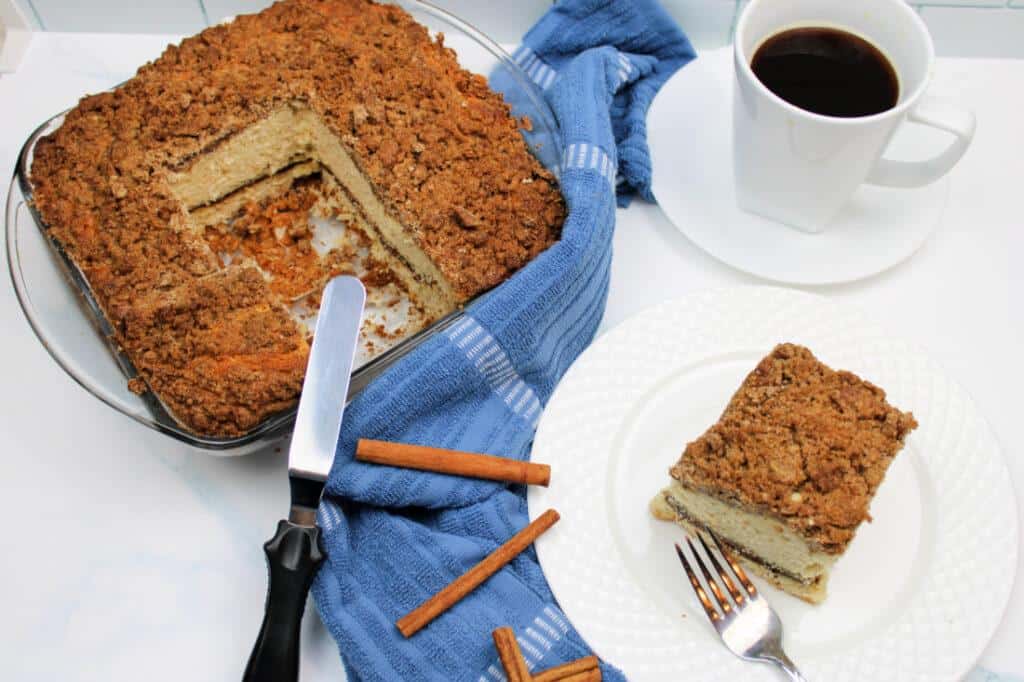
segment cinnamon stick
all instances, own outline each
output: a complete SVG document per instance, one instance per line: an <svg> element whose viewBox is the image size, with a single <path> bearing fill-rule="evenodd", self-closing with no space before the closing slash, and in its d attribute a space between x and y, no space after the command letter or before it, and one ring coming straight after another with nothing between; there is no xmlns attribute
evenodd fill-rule
<svg viewBox="0 0 1024 682"><path fill-rule="evenodd" d="M485 558L447 586L425 601L415 609L397 621L396 626L405 637L410 637L464 597L517 556L559 520L559 514L553 509L549 509Z"/></svg>
<svg viewBox="0 0 1024 682"><path fill-rule="evenodd" d="M357 444L355 457L359 461L490 480L504 481L529 485L549 486L551 469L548 465L521 461L500 457L425 446L366 439L360 439Z"/></svg>
<svg viewBox="0 0 1024 682"><path fill-rule="evenodd" d="M559 678L558 682L601 682L602 678L601 672L599 668L595 668L582 672L573 674L567 677Z"/></svg>
<svg viewBox="0 0 1024 682"><path fill-rule="evenodd" d="M597 680L602 679L599 667L599 662L596 656L588 656L569 663L546 670L533 676L533 682L579 682L592 679Z"/></svg>
<svg viewBox="0 0 1024 682"><path fill-rule="evenodd" d="M493 631L492 635L499 657L502 666L509 682L531 682L529 671L512 629L508 627L502 627Z"/></svg>

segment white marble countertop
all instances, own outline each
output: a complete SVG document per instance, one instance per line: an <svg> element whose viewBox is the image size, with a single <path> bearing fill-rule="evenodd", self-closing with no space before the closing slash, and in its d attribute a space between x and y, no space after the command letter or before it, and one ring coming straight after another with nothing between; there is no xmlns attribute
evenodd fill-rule
<svg viewBox="0 0 1024 682"><path fill-rule="evenodd" d="M0 513L8 523L0 569L0 598L6 611L0 625L0 659L10 680L238 680L261 618L266 576L261 546L288 504L284 456L270 451L232 460L198 455L110 410L81 389L57 367L30 331L8 283L0 288L1 361L6 390L0 392ZM1024 60L939 60L935 85L974 107L980 124L974 144L952 176L950 203L941 226L914 258L889 272L860 283L819 289L820 293L867 310L895 333L929 350L973 395L1003 444L1016 491L1024 491L1024 436L1016 428L1022 403L1016 389L1024 383L1024 271L1016 260L1024 257L1024 229L1019 192L1024 191L1021 115L1024 104ZM161 35L36 34L18 71L0 78L0 173L9 178L21 143L39 122L74 103L81 94L101 90L129 76L139 64L157 55L172 38ZM706 256L676 231L655 206L638 203L620 213L604 331L645 305L696 290L756 282ZM1018 580L1004 621L980 662L988 669L1024 677L1024 585ZM314 615L305 619L302 680L336 680L344 678L335 645Z"/></svg>

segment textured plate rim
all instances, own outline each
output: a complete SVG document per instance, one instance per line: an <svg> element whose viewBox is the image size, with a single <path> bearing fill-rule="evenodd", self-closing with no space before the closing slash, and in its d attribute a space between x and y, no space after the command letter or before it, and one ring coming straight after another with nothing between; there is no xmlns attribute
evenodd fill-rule
<svg viewBox="0 0 1024 682"><path fill-rule="evenodd" d="M822 345L842 357L844 366L869 376L890 373L883 384L891 393L910 394L923 390L922 375L929 379L928 395L942 400L938 406L930 398L912 406L923 425L914 436L929 454L926 459L939 495L953 491L986 496L987 513L962 516L963 494L941 508L933 551L937 557L896 622L849 650L817 659L806 672L814 679L855 680L866 674L874 680L957 679L971 668L998 627L1012 589L1018 549L1017 506L1000 445L969 395L925 354L885 333L855 308L821 296L774 287L752 286L702 292L662 303L638 313L601 337L574 363L555 392L541 420L533 450L535 459L551 464L558 475L550 488L529 490L530 517L553 505L564 516L561 531L541 537L536 546L541 565L561 606L596 651L637 679L647 679L647 674L690 674L692 679L730 679L748 669L721 646L705 646L710 639L692 629L706 624L691 619L681 627L694 637L678 639L679 623L668 622L648 605L645 612L629 611L629 599L649 599L637 585L628 584L629 572L611 541L587 526L587 517L606 519L610 507L597 495L585 495L583 491L604 490L609 453L600 446L618 433L616 417L670 369L665 360L666 347L687 349L671 362L684 363L701 356L765 345L755 339L793 340ZM906 620L934 613L935 582L951 573L953 593L944 587L937 601L960 617L944 624L926 617L926 627ZM949 519L968 519L967 546L956 545L956 560L939 552L952 541ZM960 416L958 438L973 436L975 448L950 444L948 418ZM585 604L579 586L587 581L574 557L588 555L587 571L598 571L598 585L587 585ZM806 324L803 334L778 336L793 320ZM974 477L957 476L950 465L966 462L973 467ZM601 586L611 584L617 589L613 598L601 594ZM661 339L661 346L638 343L636 339ZM652 625L667 630L659 643L660 631L642 631ZM599 401L584 398L588 391L601 396ZM983 523L994 514L1001 524ZM593 609L604 610L604 618L595 618ZM573 486L558 486L557 481L572 480Z"/></svg>

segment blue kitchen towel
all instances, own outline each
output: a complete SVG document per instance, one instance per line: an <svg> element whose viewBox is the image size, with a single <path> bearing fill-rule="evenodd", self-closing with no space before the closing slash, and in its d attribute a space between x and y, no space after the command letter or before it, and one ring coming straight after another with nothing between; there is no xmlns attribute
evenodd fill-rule
<svg viewBox="0 0 1024 682"><path fill-rule="evenodd" d="M564 150L559 181L569 209L561 240L502 285L469 307L457 324L430 340L369 386L347 409L335 463L319 515L327 559L312 588L322 620L336 639L351 681L439 680L504 680L489 633L500 625L513 627L531 670L542 670L589 654L588 647L558 607L531 548L419 633L406 640L396 629L395 622L499 546L528 522L524 488L353 462L356 438L376 438L527 458L540 412L565 370L592 339L603 313L608 287L616 192L650 197L650 162L645 139L645 114L655 94L672 73L695 56L688 40L655 0L566 0L556 3L526 36L514 57L540 87L559 122ZM603 665L605 680L624 679L613 667Z"/></svg>

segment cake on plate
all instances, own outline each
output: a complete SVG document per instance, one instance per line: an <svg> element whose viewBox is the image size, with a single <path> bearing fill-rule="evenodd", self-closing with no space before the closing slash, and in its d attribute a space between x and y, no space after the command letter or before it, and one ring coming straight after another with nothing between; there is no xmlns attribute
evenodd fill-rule
<svg viewBox="0 0 1024 682"><path fill-rule="evenodd" d="M870 520L869 505L894 457L902 449L906 437L917 425L912 414L890 406L882 389L849 372L833 370L815 358L809 349L789 343L779 345L747 376L726 407L720 419L687 447L670 472L672 483L652 499L651 512L659 519L675 521L692 532L709 528L748 568L781 589L814 604L825 600L830 569L848 547L861 523Z"/></svg>
<svg viewBox="0 0 1024 682"><path fill-rule="evenodd" d="M504 280L559 238L565 207L555 179L531 154L519 130L531 122L513 117L507 104L480 77L460 68L453 51L399 7L362 0L284 0L256 15L240 16L171 47L117 89L84 98L66 116L60 128L37 144L31 170L34 205L49 233L83 275L139 376L130 383L134 391L151 391L179 423L192 432L212 436L238 436L297 401L308 355L308 334L289 309L297 299L315 297L329 276L345 269L338 261L310 256L310 236L274 220L317 205L367 237L364 251L434 320Z"/></svg>

